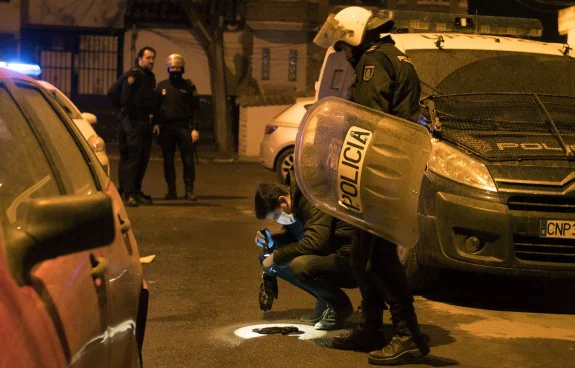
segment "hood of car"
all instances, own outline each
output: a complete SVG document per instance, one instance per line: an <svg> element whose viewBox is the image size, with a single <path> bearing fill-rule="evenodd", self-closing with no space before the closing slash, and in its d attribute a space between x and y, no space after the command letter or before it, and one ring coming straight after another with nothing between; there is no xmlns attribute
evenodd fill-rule
<svg viewBox="0 0 575 368"><path fill-rule="evenodd" d="M489 162L520 160L565 160L574 158L575 144L575 122L572 117L575 116L575 97L512 93L482 93L480 94L462 94L433 97L428 103L427 119L431 120L434 135L451 142L481 157Z"/></svg>

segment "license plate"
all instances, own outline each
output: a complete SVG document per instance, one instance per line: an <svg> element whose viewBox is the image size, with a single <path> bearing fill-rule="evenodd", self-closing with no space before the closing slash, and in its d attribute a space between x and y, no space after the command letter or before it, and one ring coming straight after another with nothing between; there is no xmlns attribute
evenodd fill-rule
<svg viewBox="0 0 575 368"><path fill-rule="evenodd" d="M541 220L540 225L540 236L548 238L562 238L575 239L575 221L555 220Z"/></svg>

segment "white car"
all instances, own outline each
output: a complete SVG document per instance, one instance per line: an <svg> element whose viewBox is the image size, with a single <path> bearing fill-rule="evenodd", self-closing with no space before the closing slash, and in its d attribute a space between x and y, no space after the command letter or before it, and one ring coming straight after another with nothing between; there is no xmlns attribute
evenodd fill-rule
<svg viewBox="0 0 575 368"><path fill-rule="evenodd" d="M58 103L74 122L95 153L100 163L108 175L110 174L110 170L109 159L106 152L105 142L96 132L92 126L97 123L97 117L93 114L85 112L81 113L79 109L75 106L69 98L57 88L48 82L39 80L39 83L48 90Z"/></svg>
<svg viewBox="0 0 575 368"><path fill-rule="evenodd" d="M260 146L260 153L259 162L268 169L276 171L279 181L283 182L288 172L292 168L294 161L294 144L299 124L306 111L306 106L313 104L316 100L315 97L306 97L304 98L298 98L295 103L282 112L275 117L271 124L266 125L263 139Z"/></svg>
<svg viewBox="0 0 575 368"><path fill-rule="evenodd" d="M274 118L271 124L266 125L263 139L260 146L260 153L259 162L265 167L276 172L280 182L284 182L287 174L294 164L294 148L298 127L309 106L313 104L320 99L328 96L347 97L352 83L354 70L347 61L344 54L335 52L332 48L328 48L320 73L320 78L316 84L316 95L312 97L297 98L295 103ZM326 70L333 71L334 75L329 78L321 78Z"/></svg>

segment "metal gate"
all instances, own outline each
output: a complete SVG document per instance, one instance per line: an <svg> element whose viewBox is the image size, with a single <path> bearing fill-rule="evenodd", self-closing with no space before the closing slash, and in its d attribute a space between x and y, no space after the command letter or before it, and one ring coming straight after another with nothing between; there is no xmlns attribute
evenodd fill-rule
<svg viewBox="0 0 575 368"><path fill-rule="evenodd" d="M23 29L22 41L24 53L30 56L42 69L41 79L48 81L67 95L78 107L83 112L90 112L96 114L99 123L93 128L108 141L113 141L116 137L116 117L117 113L106 95L108 90L122 72L123 30L86 30L82 29L72 30L67 30L44 27L33 28L28 27Z"/></svg>
<svg viewBox="0 0 575 368"><path fill-rule="evenodd" d="M83 34L64 32L51 32L51 39L42 38L36 39L35 49L39 56L38 61L42 69L42 78L54 85L74 100L81 96L103 96L114 82L121 71L121 53L122 45L119 35Z"/></svg>

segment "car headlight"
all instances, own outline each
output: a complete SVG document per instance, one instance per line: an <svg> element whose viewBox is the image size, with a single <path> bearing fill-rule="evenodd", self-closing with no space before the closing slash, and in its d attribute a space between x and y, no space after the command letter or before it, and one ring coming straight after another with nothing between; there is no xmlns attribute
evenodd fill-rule
<svg viewBox="0 0 575 368"><path fill-rule="evenodd" d="M428 169L436 174L455 181L459 183L480 189L496 192L497 190L493 180L485 165L460 151L442 142L433 139L432 152L428 162Z"/></svg>
<svg viewBox="0 0 575 368"><path fill-rule="evenodd" d="M103 139L99 136L97 135L92 135L88 140L89 145L91 146L94 152L105 152L105 143Z"/></svg>

